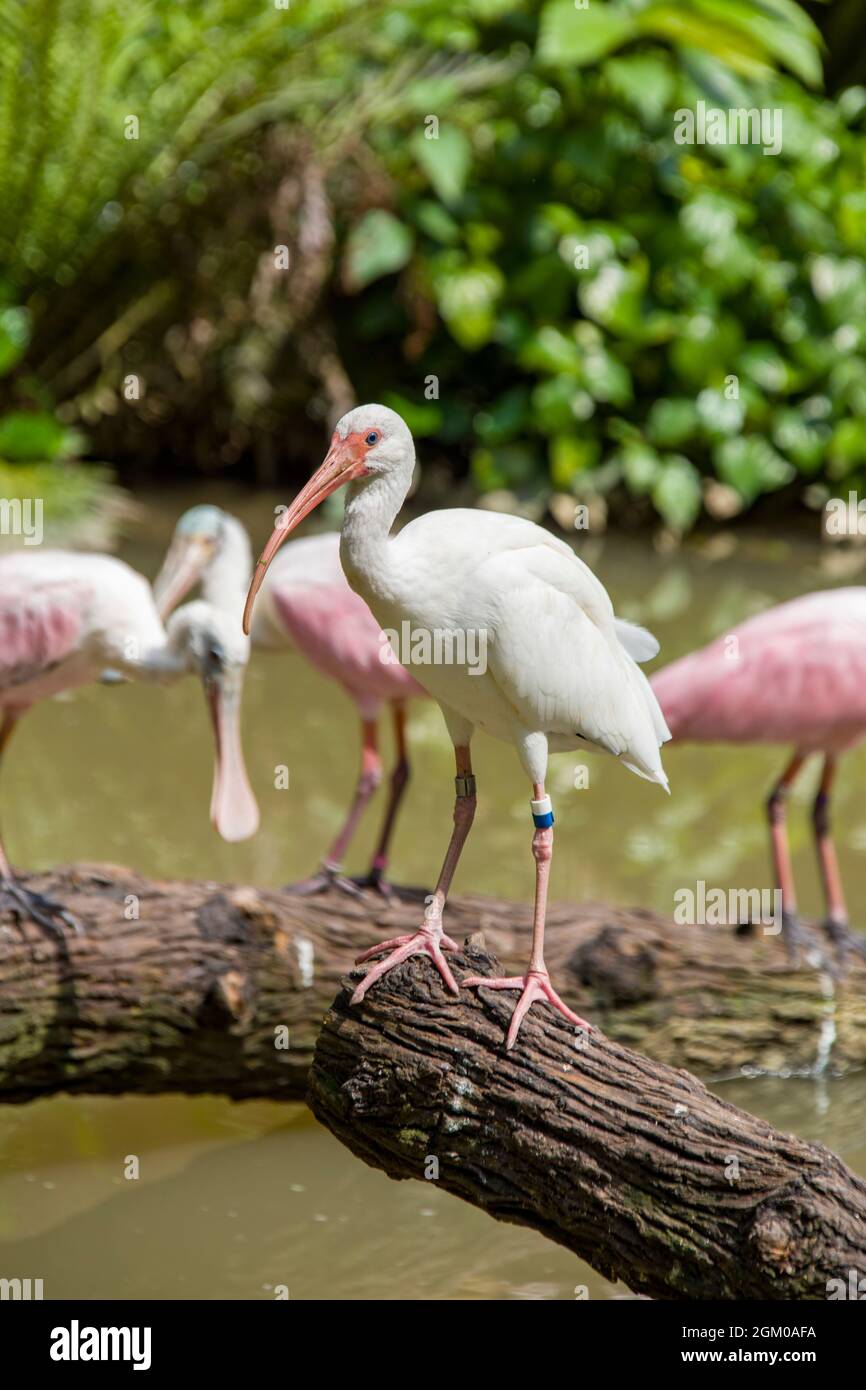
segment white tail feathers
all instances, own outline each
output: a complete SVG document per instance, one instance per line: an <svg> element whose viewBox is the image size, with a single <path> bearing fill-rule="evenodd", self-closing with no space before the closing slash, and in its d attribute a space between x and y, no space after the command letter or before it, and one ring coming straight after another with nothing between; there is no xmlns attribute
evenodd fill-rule
<svg viewBox="0 0 866 1390"><path fill-rule="evenodd" d="M646 676L637 664L637 658L623 640L622 628L627 629L627 638L634 648L649 653L641 659L647 660L659 650L657 640L644 629L616 620L618 639L632 660L625 663L631 675L632 692L639 710L628 751L619 758L634 773L661 786L669 793L668 780L661 762L660 749L671 737L663 712Z"/></svg>
<svg viewBox="0 0 866 1390"><path fill-rule="evenodd" d="M654 658L659 653L660 647L656 637L645 628L620 618L614 618L614 625L617 637L621 645L635 662L644 663Z"/></svg>
<svg viewBox="0 0 866 1390"><path fill-rule="evenodd" d="M643 779L659 785L670 795L669 782L659 759L657 768L650 770L638 765L624 755L620 759L624 766Z"/></svg>

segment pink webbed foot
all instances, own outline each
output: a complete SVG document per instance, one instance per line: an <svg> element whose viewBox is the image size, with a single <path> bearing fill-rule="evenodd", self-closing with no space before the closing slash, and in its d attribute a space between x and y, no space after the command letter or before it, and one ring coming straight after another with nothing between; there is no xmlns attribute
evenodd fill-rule
<svg viewBox="0 0 866 1390"><path fill-rule="evenodd" d="M523 977L506 977L492 978L481 976L466 977L463 982L464 987L477 987L502 990L518 990L522 991L512 1016L505 1043L506 1050L510 1050L516 1041L522 1021L534 1002L540 1000L549 1004L576 1026L590 1033L596 1032L593 1026L574 1013L562 1000L553 988L547 971L531 970Z"/></svg>
<svg viewBox="0 0 866 1390"><path fill-rule="evenodd" d="M449 990L455 995L459 994L459 988L443 955L444 951L456 951L458 947L454 941L443 933L441 927L425 924L413 934L404 935L384 941L360 954L356 959L356 964L361 964L384 952L388 952L387 957L372 968L355 989L350 1001L353 1005L359 1003L371 986L392 969L413 955L425 953L430 956Z"/></svg>

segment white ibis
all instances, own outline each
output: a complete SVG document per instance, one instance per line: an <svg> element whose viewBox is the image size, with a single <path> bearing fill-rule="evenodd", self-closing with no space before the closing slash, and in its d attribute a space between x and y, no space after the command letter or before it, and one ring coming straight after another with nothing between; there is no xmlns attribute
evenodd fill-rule
<svg viewBox="0 0 866 1390"><path fill-rule="evenodd" d="M415 456L411 433L398 414L379 404L353 409L337 424L324 462L279 521L257 564L244 615L248 630L255 598L273 556L295 527L326 497L345 484L350 485L339 551L346 576L384 629L426 635L430 651L445 650L444 634L453 634L452 650L486 649L486 668L444 660L420 667L417 673L441 707L455 749L456 781L454 828L437 883L417 932L385 942L359 957L359 962L387 952L354 990L354 1003L385 973L415 953L428 953L451 991L458 990L444 953L457 947L443 932L442 917L448 889L474 816L476 789L469 746L475 727L514 745L530 784L536 883L531 954L526 975L510 979L466 978L463 985L520 992L505 1042L511 1048L532 1002L545 1001L579 1028L590 1027L565 1005L552 986L544 959L544 925L553 840L553 813L545 782L549 751L594 750L616 755L631 771L668 789L659 750L669 735L658 704L636 662L654 656L659 647L649 633L616 619L606 589L568 546L528 520L472 510L442 510L421 516L392 537L389 533L411 484Z"/></svg>
<svg viewBox="0 0 866 1390"><path fill-rule="evenodd" d="M392 660L378 624L363 600L349 587L339 560L340 535L329 533L296 540L282 552L267 576L249 633L255 649L300 652L316 670L339 683L358 709L361 727L361 763L355 791L346 817L318 872L292 889L306 895L333 885L357 895L359 887L371 887L387 898L393 893L385 877L391 839L410 770L406 738L406 700L428 695L403 666ZM205 599L221 606L236 604L241 612L253 564L247 530L237 518L213 505L199 505L182 514L153 591L163 617L200 580ZM341 867L365 808L382 779L382 761L378 747L378 723L383 702L391 707L397 752L383 824L368 874L357 880L345 878Z"/></svg>
<svg viewBox="0 0 866 1390"><path fill-rule="evenodd" d="M240 840L254 833L258 823L258 810L247 778L240 741L239 726L243 673L249 657L249 641L238 629L239 610L224 611L206 602L187 603L162 627L148 582L125 563L103 555L25 549L0 557L0 756L22 714L36 702L99 678L107 669L127 677L164 683L195 671L203 684L214 730L215 766L211 806L211 820L225 840ZM18 916L26 915L45 928L79 927L63 906L19 885L0 842L0 900L10 904Z"/></svg>

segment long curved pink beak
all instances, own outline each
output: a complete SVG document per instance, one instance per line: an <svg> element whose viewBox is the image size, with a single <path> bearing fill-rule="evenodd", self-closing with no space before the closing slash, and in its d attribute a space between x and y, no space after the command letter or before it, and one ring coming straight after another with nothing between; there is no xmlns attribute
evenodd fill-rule
<svg viewBox="0 0 866 1390"><path fill-rule="evenodd" d="M234 842L250 838L259 826L259 811L248 778L243 755L240 733L241 679L237 673L231 673L221 680L217 679L207 683L205 689L213 727L215 744L215 761L210 813L211 822L225 841Z"/></svg>
<svg viewBox="0 0 866 1390"><path fill-rule="evenodd" d="M367 470L363 462L363 446L359 435L349 435L344 440L335 433L328 454L319 468L278 521L256 565L246 600L243 618L243 631L249 634L254 603L268 568L279 548L297 526L327 497L347 483L366 474Z"/></svg>
<svg viewBox="0 0 866 1390"><path fill-rule="evenodd" d="M165 619L198 581L211 558L211 550L205 541L196 537L175 537L166 555L159 573L153 583L154 600L161 620Z"/></svg>

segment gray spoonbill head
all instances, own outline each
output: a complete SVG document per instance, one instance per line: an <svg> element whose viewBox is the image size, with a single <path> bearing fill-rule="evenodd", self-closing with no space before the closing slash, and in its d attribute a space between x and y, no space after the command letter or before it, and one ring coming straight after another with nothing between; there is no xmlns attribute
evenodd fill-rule
<svg viewBox="0 0 866 1390"><path fill-rule="evenodd" d="M391 840L410 773L405 706L408 698L426 698L426 691L392 655L379 625L365 602L349 587L340 562L338 533L326 533L298 539L286 547L270 570L249 634L256 651L299 653L317 672L340 685L356 708L360 726L361 757L356 785L347 813L317 872L299 883L289 885L289 890L306 896L333 887L359 897L361 888L370 888L388 899L394 893L386 876ZM162 616L200 581L204 598L241 612L252 572L252 554L246 529L237 518L213 505L195 506L180 517L154 590ZM396 752L383 819L368 872L360 878L346 878L342 865L362 816L384 775L379 745L379 724L383 706L391 712Z"/></svg>

